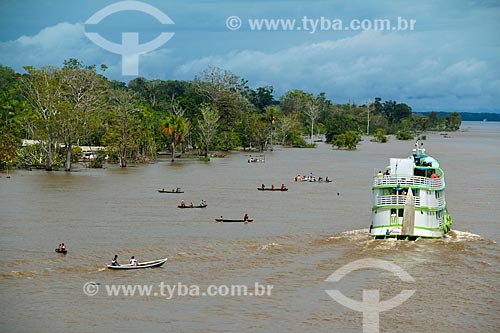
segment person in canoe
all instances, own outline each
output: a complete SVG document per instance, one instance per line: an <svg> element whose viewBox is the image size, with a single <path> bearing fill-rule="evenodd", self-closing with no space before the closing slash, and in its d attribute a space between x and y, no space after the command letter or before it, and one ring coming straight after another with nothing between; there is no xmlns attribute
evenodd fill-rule
<svg viewBox="0 0 500 333"><path fill-rule="evenodd" d="M283 184L281 184L281 190L284 190L285 189L285 185Z"/></svg>
<svg viewBox="0 0 500 333"><path fill-rule="evenodd" d="M263 190L265 188L265 184L262 184L261 187Z"/></svg>
<svg viewBox="0 0 500 333"><path fill-rule="evenodd" d="M247 213L246 214L245 212L244 217L243 219L245 223L248 223L249 217Z"/></svg>
<svg viewBox="0 0 500 333"><path fill-rule="evenodd" d="M220 221L221 223L224 222L224 219L222 215L220 217Z"/></svg>
<svg viewBox="0 0 500 333"><path fill-rule="evenodd" d="M64 243L61 243L60 248L61 251L64 252L66 251L66 247Z"/></svg>
<svg viewBox="0 0 500 333"><path fill-rule="evenodd" d="M327 176L325 180L326 182L330 182L330 180L328 176Z"/></svg>
<svg viewBox="0 0 500 333"><path fill-rule="evenodd" d="M199 206L203 207L207 205L206 201L205 201L203 198L200 202Z"/></svg>
<svg viewBox="0 0 500 333"><path fill-rule="evenodd" d="M119 262L118 261L118 255L115 255L111 262L111 265L114 266L120 266Z"/></svg>
<svg viewBox="0 0 500 333"><path fill-rule="evenodd" d="M136 259L135 260L135 256L132 256L130 259L129 263L131 264L129 265L137 266L137 262L138 263Z"/></svg>
<svg viewBox="0 0 500 333"><path fill-rule="evenodd" d="M274 185L271 185L271 189L274 190Z"/></svg>
<svg viewBox="0 0 500 333"><path fill-rule="evenodd" d="M190 203L189 207L192 208L194 208L194 206L193 202L190 202Z"/></svg>
<svg viewBox="0 0 500 333"><path fill-rule="evenodd" d="M181 207L185 207L185 201L183 200L181 200L180 205Z"/></svg>
<svg viewBox="0 0 500 333"><path fill-rule="evenodd" d="M178 186L175 190L176 193L179 193L180 192L180 188Z"/></svg>

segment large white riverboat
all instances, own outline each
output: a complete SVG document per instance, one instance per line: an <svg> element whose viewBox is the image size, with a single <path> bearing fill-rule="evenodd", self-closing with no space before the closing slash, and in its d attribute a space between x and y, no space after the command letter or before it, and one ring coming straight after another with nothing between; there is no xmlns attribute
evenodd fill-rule
<svg viewBox="0 0 500 333"><path fill-rule="evenodd" d="M446 209L444 173L436 159L426 154L422 143L416 141L412 156L405 158L390 158L390 165L386 167L385 172L380 171L374 176L372 189L374 204L372 208L372 223L370 227L370 235L376 238L389 238L394 237L399 239L440 238L450 230L452 220Z"/></svg>

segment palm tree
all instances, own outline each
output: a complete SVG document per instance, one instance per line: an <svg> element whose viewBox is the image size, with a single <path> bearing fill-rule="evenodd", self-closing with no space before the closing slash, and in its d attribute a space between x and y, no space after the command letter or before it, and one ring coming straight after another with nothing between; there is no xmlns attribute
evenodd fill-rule
<svg viewBox="0 0 500 333"><path fill-rule="evenodd" d="M174 162L174 156L176 147L182 140L184 136L188 133L189 128L189 124L183 117L173 114L169 114L163 122L161 126L161 132L170 137L171 143L171 151L172 155L171 157L171 161Z"/></svg>

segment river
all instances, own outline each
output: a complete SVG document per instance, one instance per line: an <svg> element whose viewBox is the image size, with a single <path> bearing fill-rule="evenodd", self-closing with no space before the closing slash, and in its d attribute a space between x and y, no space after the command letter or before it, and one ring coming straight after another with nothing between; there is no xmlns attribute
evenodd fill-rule
<svg viewBox="0 0 500 333"><path fill-rule="evenodd" d="M500 123L463 122L461 131L447 134L430 132L424 142L428 153L439 160L445 173L447 206L453 218L452 233L442 240L396 241L373 240L367 236L372 204L371 183L376 172L387 165L390 157L404 157L410 154L413 142L393 139L385 144L371 143L366 137L356 151L337 150L320 143L316 149L276 149L265 154L265 163L247 163L248 153L238 152L206 162L184 159L171 164L167 159L121 169L111 165L105 169L78 169L72 173L14 170L9 178L0 173L0 245L3 261L0 271L0 323L2 332L138 332L271 332L362 332L364 314L337 303L324 290L337 289L354 300L361 301L364 289L379 290L381 300L391 299L405 289L416 292L401 305L380 313L380 332L498 332L500 235L498 224L500 211ZM272 286L272 293L262 296L205 296L176 294L170 297L157 288L161 285L196 287L205 290L211 285ZM392 273L377 269L356 270L338 282L324 281L343 265L365 258L377 258L397 265L413 277L414 282L402 281ZM130 271L113 271L105 269L115 253L123 264L132 254L140 261L169 257L163 268ZM156 294L107 296L110 285L152 285ZM333 183L295 183L296 174L310 174L333 178ZM254 219L254 223L214 223L216 217L241 218L245 212ZM197 204L203 198L209 206L203 209L177 209L180 199ZM289 192L261 192L256 189L262 184L279 186L284 182ZM161 194L156 190L177 187L184 189L185 194ZM68 245L68 255L55 254L54 249L61 241ZM100 291L89 297L83 289L87 282Z"/></svg>

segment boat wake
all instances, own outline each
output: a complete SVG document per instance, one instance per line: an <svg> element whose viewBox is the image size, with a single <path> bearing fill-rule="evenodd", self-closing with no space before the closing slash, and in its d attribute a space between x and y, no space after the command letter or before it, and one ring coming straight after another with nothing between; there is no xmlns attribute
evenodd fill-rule
<svg viewBox="0 0 500 333"><path fill-rule="evenodd" d="M476 241L480 241L485 240L482 236L468 232L466 232L455 230L450 230L443 238L442 240L446 242L457 242Z"/></svg>

